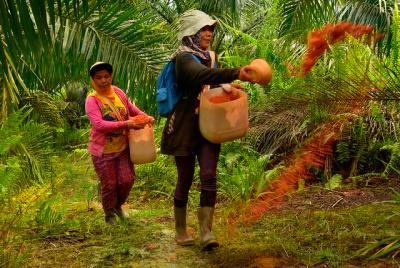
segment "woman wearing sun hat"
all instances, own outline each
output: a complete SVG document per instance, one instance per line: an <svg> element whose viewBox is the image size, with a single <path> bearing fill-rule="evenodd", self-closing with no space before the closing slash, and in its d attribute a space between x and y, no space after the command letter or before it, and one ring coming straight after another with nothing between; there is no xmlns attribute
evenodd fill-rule
<svg viewBox="0 0 400 268"><path fill-rule="evenodd" d="M250 81L249 66L242 68L230 68L218 69L215 57L215 53L209 50L217 22L204 12L197 10L188 10L180 18L178 37L181 44L171 58L175 61L176 80L178 89L183 91L183 97L168 116L163 132L161 146L162 153L174 156L178 174L178 179L174 196L174 210L176 234L176 242L180 245L194 245L193 237L187 231L186 219L188 198L189 191L193 180L196 157L200 167L200 179L201 183L200 206L198 213L200 232L200 242L203 250L212 250L220 245L212 231L213 216L216 199L216 172L218 159L220 151L220 144L212 144L202 136L199 129L199 117L198 113L199 103L198 97L205 85L217 85L221 83L230 83L234 80ZM236 83L231 86L242 88ZM193 55L201 62L194 60Z"/></svg>

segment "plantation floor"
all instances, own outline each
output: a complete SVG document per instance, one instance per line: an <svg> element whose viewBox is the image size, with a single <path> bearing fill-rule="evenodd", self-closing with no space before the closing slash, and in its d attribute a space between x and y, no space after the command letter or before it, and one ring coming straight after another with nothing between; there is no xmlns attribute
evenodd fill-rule
<svg viewBox="0 0 400 268"><path fill-rule="evenodd" d="M220 248L212 252L202 252L198 246L186 247L177 246L174 242L174 224L170 200L130 201L125 208L130 214L130 222L121 222L113 226L104 225L101 208L99 202L92 202L88 205L81 203L66 202L65 206L72 206L68 213L69 223L62 226L51 226L38 230L32 229L22 236L24 242L18 244L20 255L24 256L21 266L26 267L205 267L372 267L400 267L400 254L376 260L366 260L373 252L365 256L356 256L356 251L368 244L388 237L399 236L400 224L400 205L389 201L394 199L391 188L400 191L400 178L388 180L375 179L355 189L347 189L328 191L316 186L308 187L302 191L291 194L280 208L267 212L261 220L251 225L243 226L240 222L240 216L236 205L218 202L215 220L215 231L221 244ZM197 224L194 207L189 210L189 229L196 238Z"/></svg>

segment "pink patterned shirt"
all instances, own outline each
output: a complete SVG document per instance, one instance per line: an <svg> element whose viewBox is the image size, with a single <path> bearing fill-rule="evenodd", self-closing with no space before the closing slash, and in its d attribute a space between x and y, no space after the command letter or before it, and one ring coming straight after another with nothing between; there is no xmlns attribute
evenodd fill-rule
<svg viewBox="0 0 400 268"><path fill-rule="evenodd" d="M107 134L119 130L128 128L128 121L108 121L103 119L102 112L102 103L96 96L90 95L86 98L85 109L92 126L90 133L88 148L89 151L92 155L102 157L107 138ZM140 114L146 114L143 112L133 104L129 100L126 95L122 90L115 86L113 86L115 92L121 100L128 112L129 116L133 117Z"/></svg>

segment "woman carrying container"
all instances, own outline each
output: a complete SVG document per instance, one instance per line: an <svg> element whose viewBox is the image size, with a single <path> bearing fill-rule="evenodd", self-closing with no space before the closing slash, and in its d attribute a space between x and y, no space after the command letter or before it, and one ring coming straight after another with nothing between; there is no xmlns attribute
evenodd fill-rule
<svg viewBox="0 0 400 268"><path fill-rule="evenodd" d="M101 194L102 204L105 215L105 222L111 224L115 223L115 217L116 215L123 219L126 217L121 207L126 200L133 185L135 177L134 168L130 158L127 134L129 129L138 129L142 128L147 124L153 124L154 120L153 117L147 115L129 101L125 93L117 87L112 85L112 77L113 69L110 64L103 62L97 62L91 66L89 72L94 90L86 99L85 109L92 127L90 133L88 149L91 155L96 172L100 178L101 186Z"/></svg>
<svg viewBox="0 0 400 268"><path fill-rule="evenodd" d="M214 63L214 53L209 50L213 36L213 32L217 22L201 11L191 10L183 14L180 21L180 30L177 36L182 43L171 58L175 61L176 79L178 89L183 91L183 97L168 116L163 132L161 146L161 152L170 155L174 155L178 174L178 179L174 196L174 208L176 235L176 242L180 245L194 245L193 239L187 231L186 220L188 197L194 174L196 157L199 164L200 170L201 191L200 198L200 207L198 211L198 217L200 228L200 242L203 250L211 250L219 245L212 231L213 214L216 201L216 172L218 159L220 151L220 144L212 144L202 136L199 129L199 100L198 96L206 85L217 85L221 83L229 83L237 79L244 81L251 81L250 71L252 67L216 69ZM231 86L242 89L241 85L233 84ZM201 63L195 60L192 55L196 56Z"/></svg>

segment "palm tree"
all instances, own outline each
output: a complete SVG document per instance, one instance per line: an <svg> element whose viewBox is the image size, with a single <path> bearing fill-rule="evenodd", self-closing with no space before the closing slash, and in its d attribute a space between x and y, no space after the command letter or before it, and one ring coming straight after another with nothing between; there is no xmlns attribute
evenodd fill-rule
<svg viewBox="0 0 400 268"><path fill-rule="evenodd" d="M62 92L67 84L74 81L87 81L87 68L97 60L107 61L115 66L114 80L116 84L127 91L143 109L151 113L155 113L155 103L154 99L155 81L159 70L177 44L175 19L187 9L194 8L202 10L219 19L221 22L240 29L242 24L250 30L253 28L250 15L265 5L263 0L253 1L195 1L173 0L154 1L140 0L95 1L83 0L73 2L66 0L45 0L33 5L27 0L5 0L0 3L0 34L2 41L0 48L0 85L3 90L0 100L2 104L0 120L18 107L22 97L39 90L53 95ZM229 43L232 39L229 32L224 27L217 34L216 46L220 47L222 43Z"/></svg>
<svg viewBox="0 0 400 268"><path fill-rule="evenodd" d="M88 66L97 60L108 61L115 66L114 78L121 87L129 91L130 95L137 98L147 108L154 90L153 85L159 66L164 60L165 53L158 44L163 36L162 21L146 1L134 5L127 1L92 1L84 0L71 3L67 0L57 1L40 1L32 6L30 1L5 0L0 3L0 33L2 42L0 48L0 83L2 90L1 101L2 105L1 118L5 118L9 113L17 108L23 94L30 94L38 90L53 94L60 92L69 81L87 81L87 72Z"/></svg>

